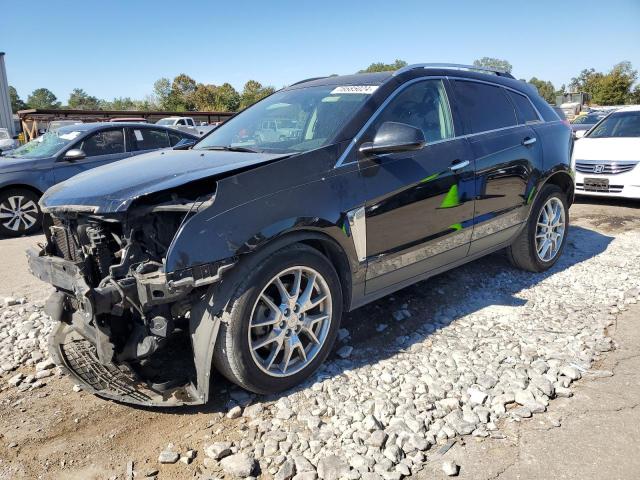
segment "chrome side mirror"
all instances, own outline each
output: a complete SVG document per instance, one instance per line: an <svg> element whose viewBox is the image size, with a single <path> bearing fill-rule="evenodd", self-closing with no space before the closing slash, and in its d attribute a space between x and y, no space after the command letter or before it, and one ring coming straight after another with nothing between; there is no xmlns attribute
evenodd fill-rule
<svg viewBox="0 0 640 480"><path fill-rule="evenodd" d="M65 154L63 158L64 160L72 162L86 158L86 155L84 151L80 149L69 149Z"/></svg>

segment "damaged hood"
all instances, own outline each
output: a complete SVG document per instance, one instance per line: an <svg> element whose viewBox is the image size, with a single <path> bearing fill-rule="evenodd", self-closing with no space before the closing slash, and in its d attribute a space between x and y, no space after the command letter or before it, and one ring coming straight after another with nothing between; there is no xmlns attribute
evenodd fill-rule
<svg viewBox="0 0 640 480"><path fill-rule="evenodd" d="M50 188L42 197L40 203L44 210L72 210L99 213L114 213L126 211L134 200L143 196L183 185L190 182L269 162L290 155L278 154L193 150L166 150L144 154L93 169L75 176Z"/></svg>

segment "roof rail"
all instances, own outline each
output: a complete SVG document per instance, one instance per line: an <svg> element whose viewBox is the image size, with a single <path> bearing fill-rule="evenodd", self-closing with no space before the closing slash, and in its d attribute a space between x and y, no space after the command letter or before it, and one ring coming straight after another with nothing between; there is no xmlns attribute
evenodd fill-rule
<svg viewBox="0 0 640 480"><path fill-rule="evenodd" d="M393 77L412 70L424 68L435 68L459 70L478 71L485 73L490 73L499 76L510 78L514 78L509 72L499 69L480 66L445 63L422 63L418 64L409 65L397 70L393 73Z"/></svg>

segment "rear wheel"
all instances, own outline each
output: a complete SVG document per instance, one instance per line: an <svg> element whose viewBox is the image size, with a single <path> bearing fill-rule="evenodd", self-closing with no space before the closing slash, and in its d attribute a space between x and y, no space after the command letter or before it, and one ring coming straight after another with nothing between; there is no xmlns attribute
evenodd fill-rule
<svg viewBox="0 0 640 480"><path fill-rule="evenodd" d="M38 204L38 196L31 191L22 189L11 189L0 193L0 236L9 237L14 237L31 234L39 230L41 226L41 213Z"/></svg>
<svg viewBox="0 0 640 480"><path fill-rule="evenodd" d="M558 186L549 184L544 186L533 206L526 226L507 251L510 262L515 266L524 270L535 272L545 271L555 264L564 250L569 226L569 216L568 205L565 193Z"/></svg>
<svg viewBox="0 0 640 480"><path fill-rule="evenodd" d="M278 251L263 260L244 281L238 289L230 311L224 312L214 354L214 362L217 369L231 381L251 391L264 394L277 392L293 387L311 375L323 362L334 344L342 313L342 295L338 276L330 262L318 251L308 246L297 244Z"/></svg>

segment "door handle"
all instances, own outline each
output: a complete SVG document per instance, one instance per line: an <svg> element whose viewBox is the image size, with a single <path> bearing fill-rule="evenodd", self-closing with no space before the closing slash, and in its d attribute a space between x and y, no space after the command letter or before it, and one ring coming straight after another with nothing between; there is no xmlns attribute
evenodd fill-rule
<svg viewBox="0 0 640 480"><path fill-rule="evenodd" d="M537 140L535 137L527 137L522 141L522 145L527 146L534 144Z"/></svg>
<svg viewBox="0 0 640 480"><path fill-rule="evenodd" d="M469 165L470 164L469 160L464 160L466 161L458 161L452 164L449 168L452 172L458 171L459 170Z"/></svg>

